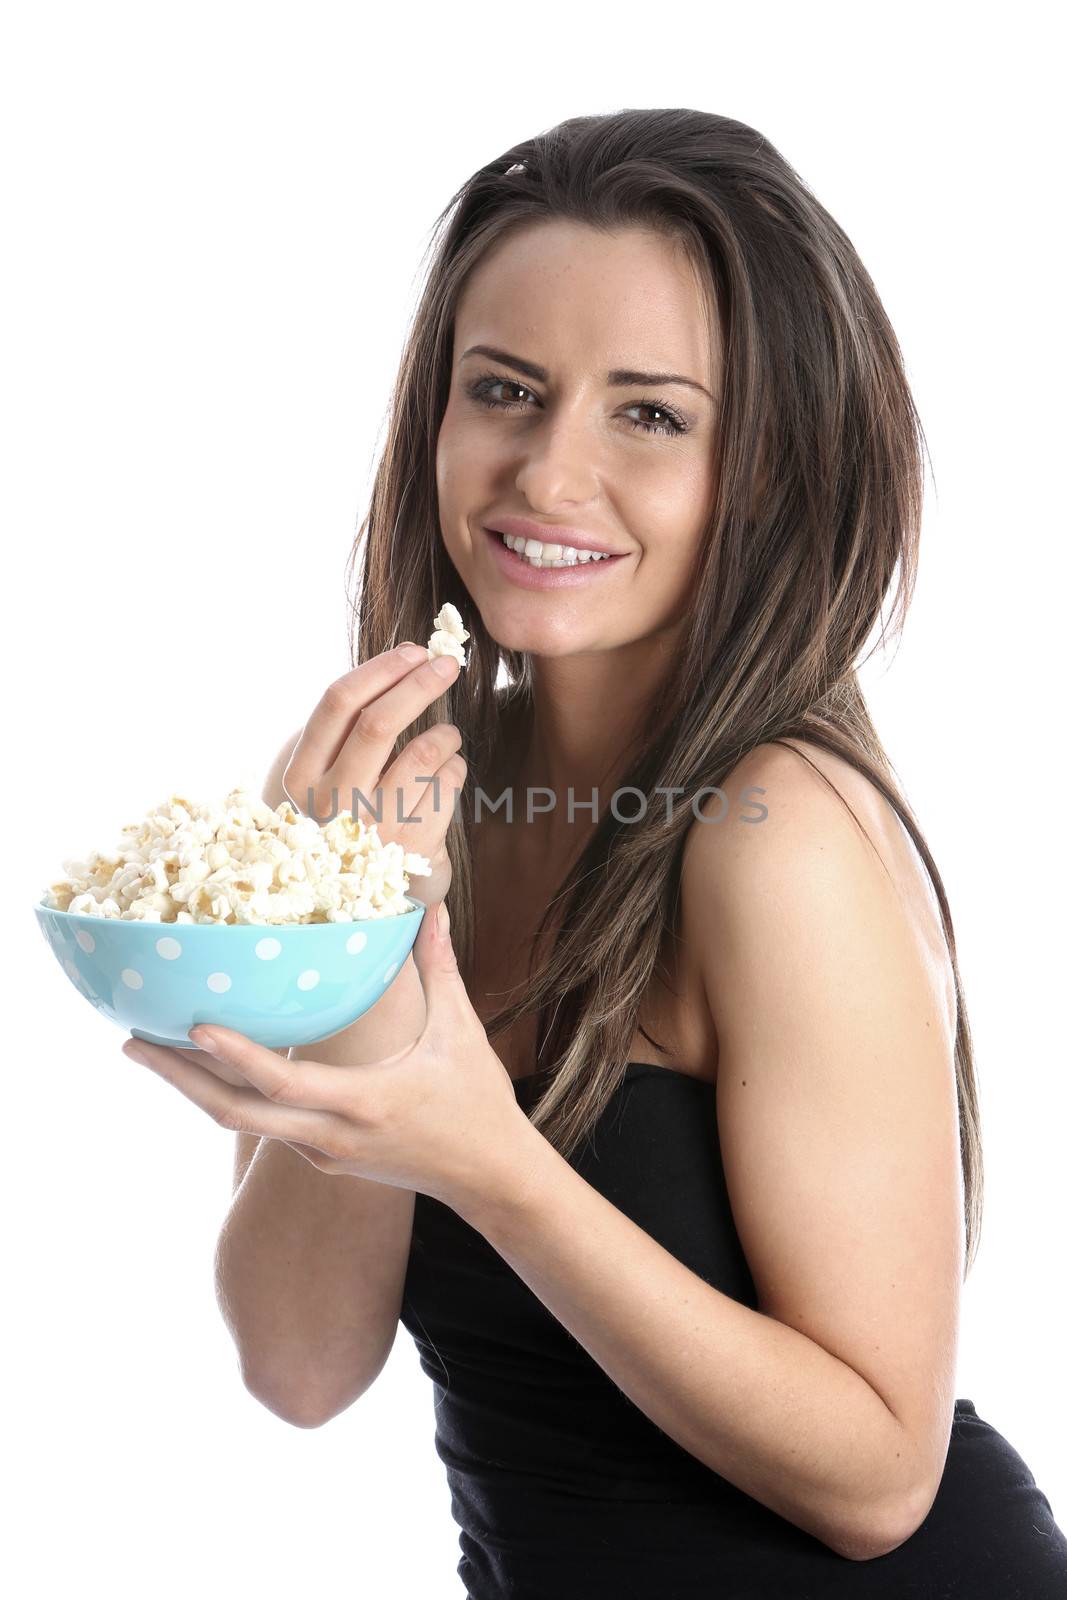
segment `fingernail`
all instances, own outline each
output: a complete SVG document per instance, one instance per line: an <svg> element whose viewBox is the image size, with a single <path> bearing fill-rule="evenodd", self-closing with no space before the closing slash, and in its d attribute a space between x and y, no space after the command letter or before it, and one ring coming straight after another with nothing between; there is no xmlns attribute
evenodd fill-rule
<svg viewBox="0 0 1067 1600"><path fill-rule="evenodd" d="M451 675L453 667L457 665L455 659L450 656L438 656L433 659L430 664L432 669L441 677L447 677Z"/></svg>
<svg viewBox="0 0 1067 1600"><path fill-rule="evenodd" d="M413 664L424 662L427 658L426 648L413 643L408 643L399 647L399 654L407 661Z"/></svg>
<svg viewBox="0 0 1067 1600"><path fill-rule="evenodd" d="M190 1031L189 1036L193 1043L216 1056L220 1054L218 1040L211 1034L199 1028L194 1031Z"/></svg>
<svg viewBox="0 0 1067 1600"><path fill-rule="evenodd" d="M147 1060L142 1052L135 1044L125 1043L122 1047L122 1051L125 1056L138 1064L147 1065Z"/></svg>

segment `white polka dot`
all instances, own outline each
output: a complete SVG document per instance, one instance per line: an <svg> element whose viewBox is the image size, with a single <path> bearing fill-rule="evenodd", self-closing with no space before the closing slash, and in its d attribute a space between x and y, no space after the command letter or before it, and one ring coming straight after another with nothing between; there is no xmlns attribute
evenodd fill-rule
<svg viewBox="0 0 1067 1600"><path fill-rule="evenodd" d="M297 981L298 988L302 990L310 990L317 986L320 980L320 976L319 972L313 969L307 969L299 974Z"/></svg>
<svg viewBox="0 0 1067 1600"><path fill-rule="evenodd" d="M141 974L135 970L127 968L121 972L121 979L129 988L137 990L143 986L143 978Z"/></svg>
<svg viewBox="0 0 1067 1600"><path fill-rule="evenodd" d="M394 962L386 970L383 975L383 982L388 983L398 971L399 963Z"/></svg>
<svg viewBox="0 0 1067 1600"><path fill-rule="evenodd" d="M77 930L75 934L76 939L81 948L87 953L92 953L95 949L95 940L92 934L84 930Z"/></svg>
<svg viewBox="0 0 1067 1600"><path fill-rule="evenodd" d="M280 941L272 937L266 937L259 940L255 946L255 955L260 959L266 961L275 959L281 952L282 947Z"/></svg>
<svg viewBox="0 0 1067 1600"><path fill-rule="evenodd" d="M225 973L220 971L210 974L206 981L208 988L216 993L225 993L231 986L233 980Z"/></svg>
<svg viewBox="0 0 1067 1600"><path fill-rule="evenodd" d="M367 936L365 932L360 931L352 934L346 942L346 951L354 956L361 953L366 946L367 942Z"/></svg>
<svg viewBox="0 0 1067 1600"><path fill-rule="evenodd" d="M175 960L182 954L182 947L179 941L171 937L164 937L157 940L155 948L160 957L166 960Z"/></svg>

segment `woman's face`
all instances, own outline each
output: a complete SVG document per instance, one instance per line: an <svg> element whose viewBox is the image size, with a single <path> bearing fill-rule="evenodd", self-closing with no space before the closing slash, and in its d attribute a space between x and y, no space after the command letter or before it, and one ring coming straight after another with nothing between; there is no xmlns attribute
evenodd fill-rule
<svg viewBox="0 0 1067 1600"><path fill-rule="evenodd" d="M473 272L457 310L451 388L436 450L437 487L444 544L491 636L502 646L549 657L612 649L661 633L679 622L689 594L701 537L715 501L721 363L718 329L710 325L700 284L679 246L641 229L601 234L582 224L556 220L527 227L507 239ZM582 563L558 579L517 564L490 528L509 515L544 525L542 542L569 543L563 529L582 530L592 546L619 553L617 561ZM674 381L611 380L616 372L674 375Z"/></svg>

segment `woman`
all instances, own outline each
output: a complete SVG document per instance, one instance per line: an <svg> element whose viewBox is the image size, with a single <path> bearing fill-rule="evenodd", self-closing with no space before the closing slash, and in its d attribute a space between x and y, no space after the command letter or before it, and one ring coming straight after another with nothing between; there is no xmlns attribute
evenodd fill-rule
<svg viewBox="0 0 1067 1600"><path fill-rule="evenodd" d="M278 755L265 794L318 815L382 791L382 834L432 858L414 954L376 1008L344 1033L283 1060L223 1027L190 1035L216 1058L143 1046L143 1058L239 1137L235 1200L219 1249L219 1290L250 1388L281 1414L312 1425L343 1409L375 1380L402 1320L434 1382L438 1449L447 1467L469 1596L576 1596L1049 1596L1067 1593L1067 1542L1023 1460L954 1388L960 1290L978 1244L982 1165L973 1056L946 893L866 711L855 668L895 575L901 618L912 595L922 496L922 437L892 327L852 244L769 142L741 122L683 109L574 118L486 165L450 201L404 358L366 524L358 658ZM471 633L469 664L438 669L418 646L443 602L454 602ZM454 929L435 915L448 892Z"/></svg>

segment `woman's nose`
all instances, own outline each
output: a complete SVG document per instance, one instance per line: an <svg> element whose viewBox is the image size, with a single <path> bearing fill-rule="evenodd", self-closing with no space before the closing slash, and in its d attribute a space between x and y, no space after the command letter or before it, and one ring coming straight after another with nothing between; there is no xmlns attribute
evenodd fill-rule
<svg viewBox="0 0 1067 1600"><path fill-rule="evenodd" d="M566 423L560 421L538 429L537 436L524 441L521 463L515 475L516 486L523 494L533 513L544 515L557 514L563 506L570 509L587 504L597 496L599 480L596 445L590 426L577 421Z"/></svg>

